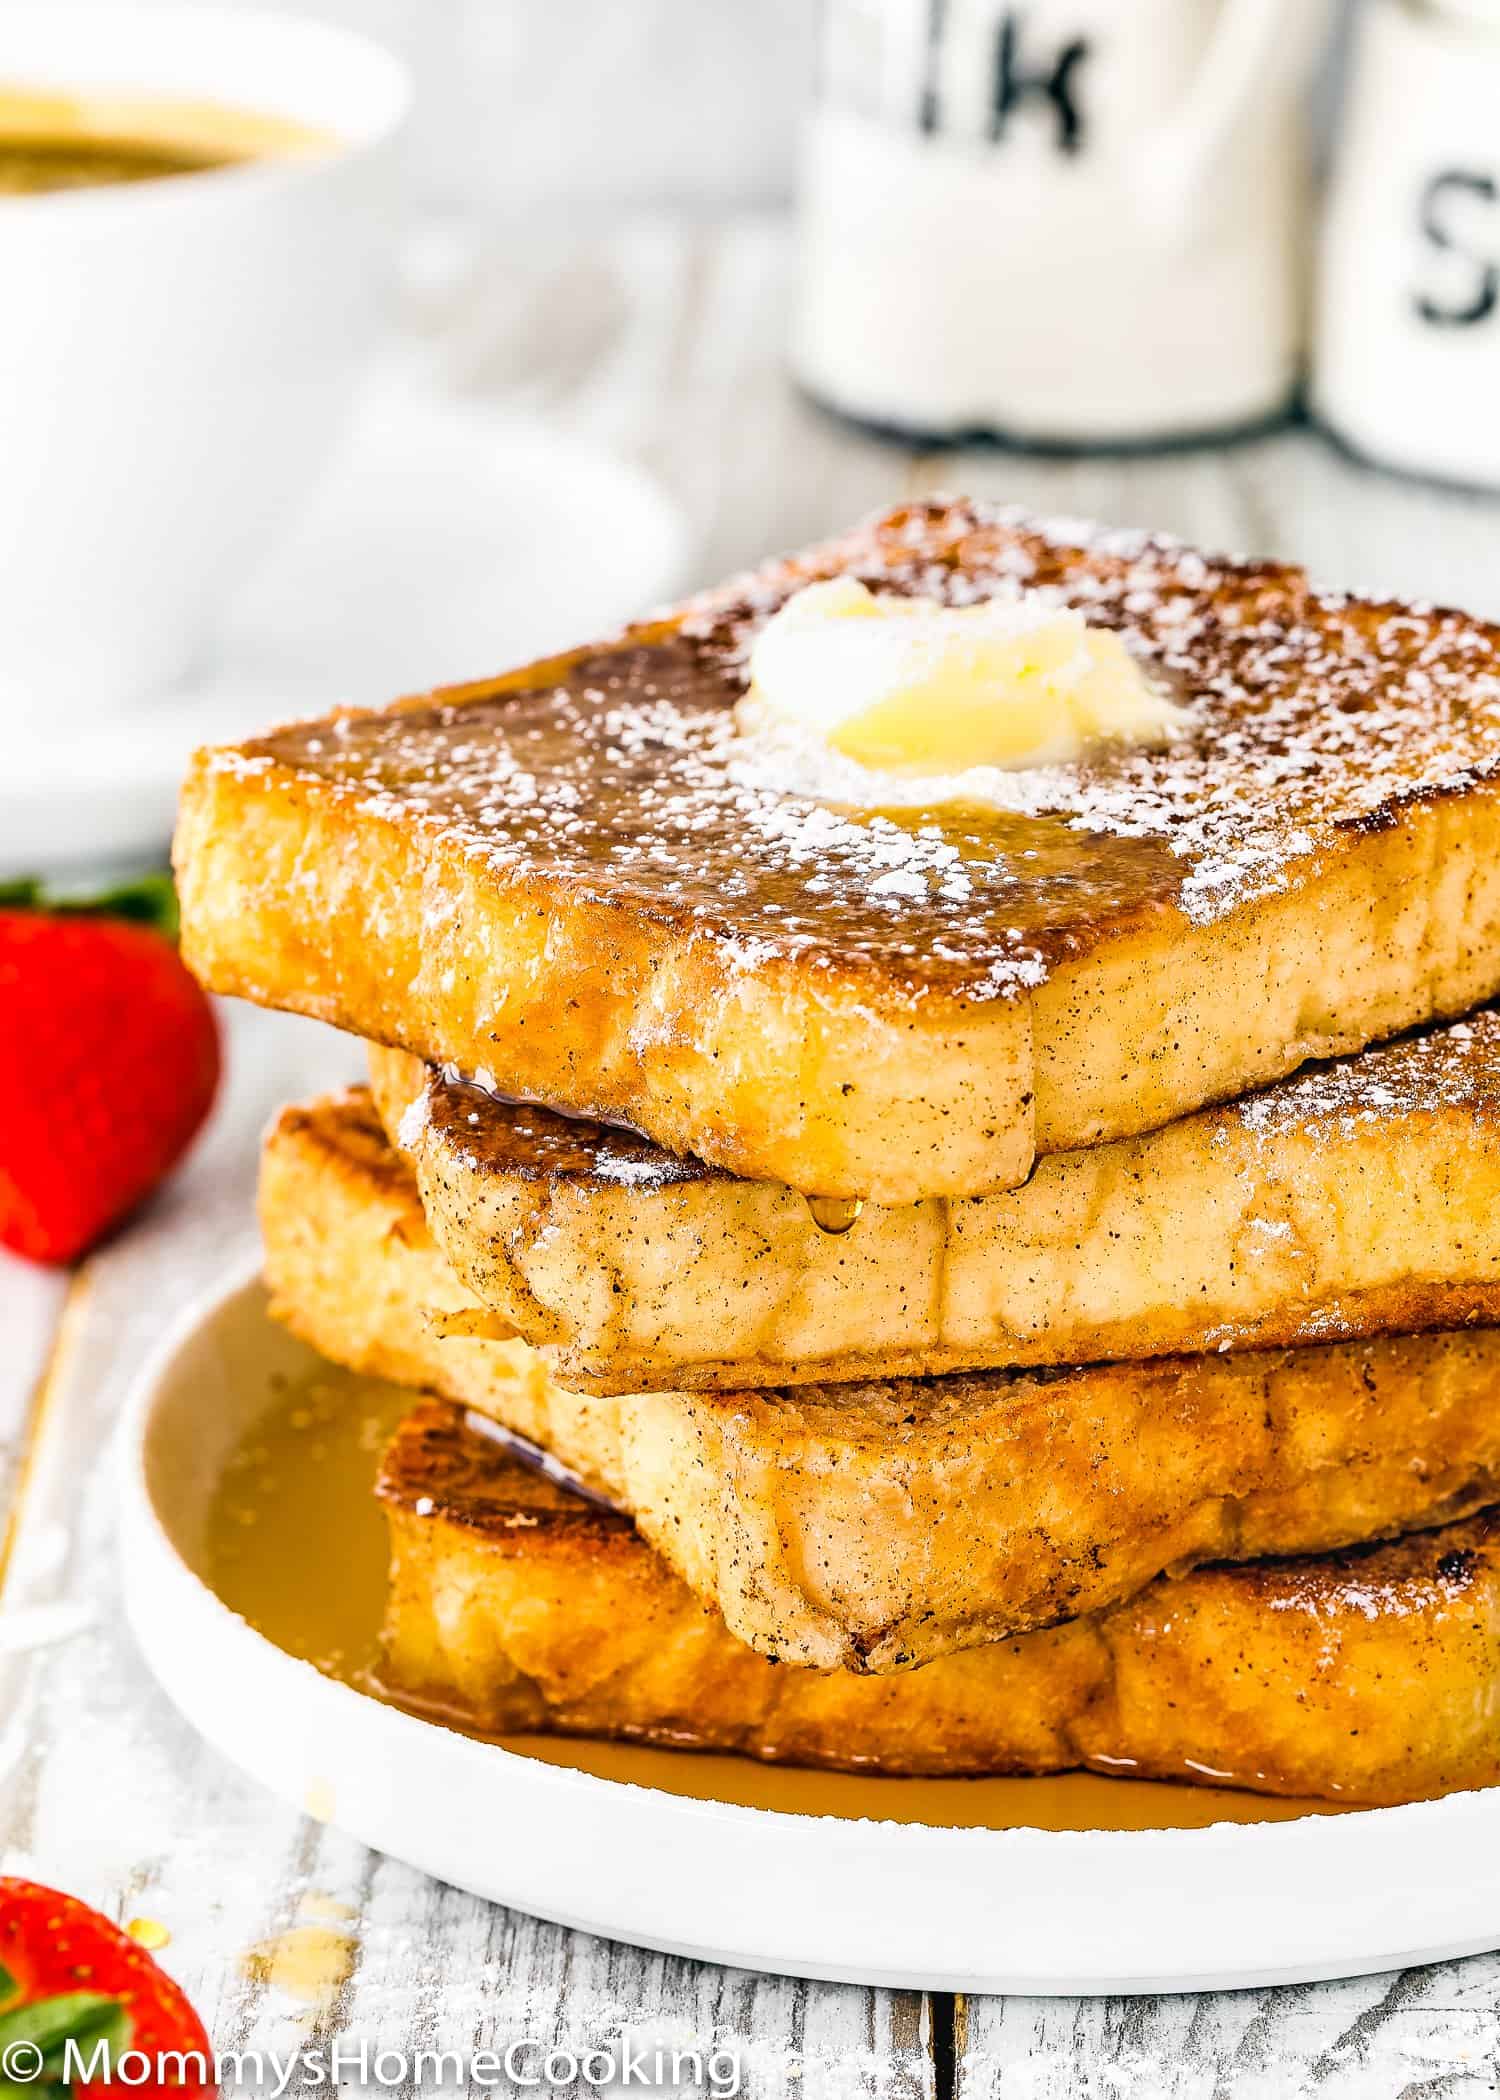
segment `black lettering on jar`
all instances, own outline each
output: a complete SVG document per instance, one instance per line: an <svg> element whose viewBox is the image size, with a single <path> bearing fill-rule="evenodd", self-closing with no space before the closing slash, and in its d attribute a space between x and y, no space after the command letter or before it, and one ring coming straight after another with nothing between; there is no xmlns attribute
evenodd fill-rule
<svg viewBox="0 0 1500 2100"><path fill-rule="evenodd" d="M1469 296L1446 302L1422 293L1413 293L1414 308L1424 323L1439 327L1470 327L1489 319L1500 302L1500 263L1495 254L1480 253L1457 234L1449 219L1450 204L1467 196L1492 209L1500 199L1500 186L1490 173L1451 168L1434 175L1423 188L1420 215L1422 235L1436 249L1471 262L1474 274ZM1500 251L1500 224L1497 224L1495 248Z"/></svg>

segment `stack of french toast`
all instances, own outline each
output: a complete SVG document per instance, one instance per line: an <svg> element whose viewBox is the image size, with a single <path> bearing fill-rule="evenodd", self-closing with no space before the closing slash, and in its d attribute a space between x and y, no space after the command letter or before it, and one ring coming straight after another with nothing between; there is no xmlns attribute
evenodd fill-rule
<svg viewBox="0 0 1500 2100"><path fill-rule="evenodd" d="M1500 1015L1483 1004L1500 992L1500 632L1455 613L1319 592L1297 571L955 500L904 508L614 638L491 682L287 728L197 758L176 841L185 956L208 987L331 1021L369 1041L369 1086L285 1110L265 1141L261 1210L273 1311L332 1361L412 1388L378 1481L393 1544L382 1683L408 1705L487 1733L566 1731L887 1773L1042 1773L1078 1768L1360 1803L1415 1799L1500 1779Z"/></svg>

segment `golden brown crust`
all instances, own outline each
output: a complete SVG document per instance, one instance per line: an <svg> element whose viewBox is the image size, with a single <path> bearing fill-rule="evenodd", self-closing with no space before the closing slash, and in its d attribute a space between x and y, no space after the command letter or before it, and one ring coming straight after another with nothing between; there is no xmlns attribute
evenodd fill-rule
<svg viewBox="0 0 1500 2100"><path fill-rule="evenodd" d="M528 1437L635 1516L646 1536L743 1641L796 1662L882 1672L1100 1607L1136 1592L1169 1566L1323 1548L1445 1521L1494 1499L1500 1474L1500 1329L1082 1369L712 1393L679 1390L603 1398L558 1383L522 1341L486 1339L485 1313L435 1250L414 1185L364 1171L379 1126L366 1096L354 1094L283 1119L266 1144L261 1209L274 1311L326 1355L360 1370L439 1392Z"/></svg>
<svg viewBox="0 0 1500 2100"><path fill-rule="evenodd" d="M1467 1019L1308 1070L1250 1098L1185 1119L1160 1132L1042 1161L1024 1189L967 1201L866 1208L850 1232L830 1238L795 1193L679 1159L637 1135L512 1104L395 1051L371 1048L371 1086L387 1132L413 1162L429 1224L458 1276L547 1358L562 1381L606 1392L668 1385L726 1388L938 1373L1008 1364L1072 1363L1427 1330L1500 1321L1500 1011L1484 1009Z"/></svg>
<svg viewBox="0 0 1500 2100"><path fill-rule="evenodd" d="M1094 1617L951 1657L886 1680L777 1666L739 1644L622 1519L603 1514L531 1476L442 1404L424 1403L402 1424L383 1461L381 1484L394 1550L382 1677L397 1698L486 1733L540 1731L619 1736L818 1766L919 1773L1048 1772L1077 1766L1363 1804L1423 1798L1500 1779L1500 1738L1490 1716L1500 1678L1500 1522L1494 1514L1356 1553L1197 1570Z"/></svg>
<svg viewBox="0 0 1500 2100"><path fill-rule="evenodd" d="M947 504L902 511L657 625L492 683L273 733L237 749L200 754L185 791L177 848L187 958L212 987L317 1014L376 1040L494 1074L507 1090L643 1128L666 1147L813 1193L897 1203L1017 1185L1036 1155L1151 1128L1328 1054L1467 1007L1500 989L1500 659L1494 631L1456 615L1316 594L1297 571L1211 560L1155 541L1104 535L1081 541L987 506ZM1118 752L1018 780L1016 811L983 817L959 808L864 817L787 796L750 773L731 719L747 634L800 581L837 570L953 596L1047 584L1120 629L1186 693L1195 726L1170 752Z"/></svg>

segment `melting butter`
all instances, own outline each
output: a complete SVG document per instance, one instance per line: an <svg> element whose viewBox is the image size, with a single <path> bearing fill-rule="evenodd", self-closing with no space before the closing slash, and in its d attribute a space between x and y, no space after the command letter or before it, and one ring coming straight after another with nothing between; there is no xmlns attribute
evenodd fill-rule
<svg viewBox="0 0 1500 2100"><path fill-rule="evenodd" d="M878 596L851 576L807 586L788 600L760 633L750 658L751 685L742 719L746 727L789 728L866 767L889 773L946 775L981 767L1016 769L1069 762L1101 742L1158 748L1182 733L1188 717L1148 676L1117 634L1036 593L954 607L924 597Z"/></svg>

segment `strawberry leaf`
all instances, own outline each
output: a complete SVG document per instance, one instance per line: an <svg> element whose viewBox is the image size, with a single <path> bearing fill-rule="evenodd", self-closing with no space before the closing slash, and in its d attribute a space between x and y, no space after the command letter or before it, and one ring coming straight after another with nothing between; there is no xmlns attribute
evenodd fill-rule
<svg viewBox="0 0 1500 2100"><path fill-rule="evenodd" d="M19 1993L20 1986L10 1971L0 1964L0 2008Z"/></svg>
<svg viewBox="0 0 1500 2100"><path fill-rule="evenodd" d="M124 2036L128 2036L128 2021L120 2000L100 1993L79 1991L32 2000L0 2016L0 2059L8 2047L18 2043L35 2044L47 2059L60 2052L68 2039L90 2044L102 2038L117 2021Z"/></svg>
<svg viewBox="0 0 1500 2100"><path fill-rule="evenodd" d="M53 891L37 878L26 878L0 883L0 909L35 910L59 916L98 916L124 919L153 928L173 940L178 932L177 898L171 875L164 870L149 872L98 891Z"/></svg>
<svg viewBox="0 0 1500 2100"><path fill-rule="evenodd" d="M63 2040L44 2051L42 2077L49 2081L66 2083L66 2073L70 2067L66 2046L69 2041L73 2044L82 2062L87 2065L96 2050L102 2045L105 2051L104 2062L110 2066L128 2049L132 2032L131 2023L122 2004L118 2000L102 1999L98 2012L82 2015Z"/></svg>

